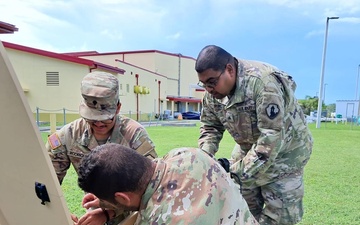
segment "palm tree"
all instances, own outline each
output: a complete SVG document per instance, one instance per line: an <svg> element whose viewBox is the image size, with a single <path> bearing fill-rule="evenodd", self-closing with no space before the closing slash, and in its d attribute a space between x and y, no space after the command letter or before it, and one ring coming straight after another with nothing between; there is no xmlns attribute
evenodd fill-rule
<svg viewBox="0 0 360 225"><path fill-rule="evenodd" d="M317 109L318 103L318 97L316 96L312 97L308 95L304 98L306 99L298 100L298 101L303 110L305 114L310 115L310 111L311 112Z"/></svg>

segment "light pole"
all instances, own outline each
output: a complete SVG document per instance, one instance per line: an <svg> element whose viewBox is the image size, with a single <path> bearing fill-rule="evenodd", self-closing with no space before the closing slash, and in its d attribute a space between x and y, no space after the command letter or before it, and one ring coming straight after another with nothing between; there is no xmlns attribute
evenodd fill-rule
<svg viewBox="0 0 360 225"><path fill-rule="evenodd" d="M322 64L320 80L319 94L318 103L317 115L316 128L320 128L321 121L322 107L323 99L322 101L323 95L324 77L325 62L326 54L327 41L328 29L329 20L332 19L339 19L339 17L327 17L326 22L325 34L323 51Z"/></svg>
<svg viewBox="0 0 360 225"><path fill-rule="evenodd" d="M358 72L356 86L355 96L355 100L359 100L358 91L359 78L360 64L358 66Z"/></svg>
<svg viewBox="0 0 360 225"><path fill-rule="evenodd" d="M358 74L357 78L356 89L355 100L359 100L358 103L358 111L357 115L358 113L357 117L359 117L360 115L360 101L358 93L359 76L360 72L360 63L358 66ZM359 118L358 121L359 123Z"/></svg>
<svg viewBox="0 0 360 225"><path fill-rule="evenodd" d="M324 86L324 93L323 102L325 105L325 100L326 90L326 86L329 84L325 83Z"/></svg>

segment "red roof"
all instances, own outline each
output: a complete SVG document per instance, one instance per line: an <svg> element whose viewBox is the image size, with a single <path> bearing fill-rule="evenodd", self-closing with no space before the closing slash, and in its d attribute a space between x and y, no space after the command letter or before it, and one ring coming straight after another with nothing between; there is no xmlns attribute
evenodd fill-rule
<svg viewBox="0 0 360 225"><path fill-rule="evenodd" d="M115 52L99 53L96 51L90 51L78 52L64 53L68 55L79 56L77 57L84 56L103 55L115 55L122 54L124 55L129 54L148 53L156 53L173 56L178 57L191 59L195 60L193 57L185 56L179 53L172 53L156 50L140 50L136 51L125 51Z"/></svg>
<svg viewBox="0 0 360 225"><path fill-rule="evenodd" d="M10 24L0 21L0 34L4 34L13 33L16 31L18 31L18 28L15 27L15 25Z"/></svg>
<svg viewBox="0 0 360 225"><path fill-rule="evenodd" d="M64 53L62 53L66 55L78 57L85 56L97 55L100 54L96 51L85 51L81 52L76 52Z"/></svg>
<svg viewBox="0 0 360 225"><path fill-rule="evenodd" d="M167 96L166 98L171 101L180 102L190 102L201 103L201 99L197 98L189 97L181 97L171 96Z"/></svg>
<svg viewBox="0 0 360 225"><path fill-rule="evenodd" d="M3 41L2 44L3 42L4 47L13 49L26 52L43 56L57 59L75 63L89 66L92 69L97 69L95 68L106 70L106 71L118 73L123 74L125 73L125 70L115 67L101 63L86 59L79 58L71 56L65 54L61 54L43 50L33 48Z"/></svg>

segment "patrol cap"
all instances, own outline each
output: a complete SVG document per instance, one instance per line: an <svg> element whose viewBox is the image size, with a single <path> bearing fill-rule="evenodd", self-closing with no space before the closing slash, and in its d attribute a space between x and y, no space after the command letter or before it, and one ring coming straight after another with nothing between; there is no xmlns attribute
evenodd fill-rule
<svg viewBox="0 0 360 225"><path fill-rule="evenodd" d="M81 83L81 93L83 98L80 104L79 108L79 112L82 117L87 119L94 120L105 120L112 119L115 115L117 109L117 105L119 101L119 86L117 77L109 73L96 71L88 74L84 77Z"/></svg>

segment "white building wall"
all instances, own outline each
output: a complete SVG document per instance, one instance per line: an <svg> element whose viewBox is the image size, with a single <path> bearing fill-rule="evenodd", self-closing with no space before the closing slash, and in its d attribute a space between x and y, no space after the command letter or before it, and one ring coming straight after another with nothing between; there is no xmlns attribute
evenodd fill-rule
<svg viewBox="0 0 360 225"><path fill-rule="evenodd" d="M337 100L336 103L336 113L337 115L340 114L342 115L342 118L349 118L358 117L359 115L359 100Z"/></svg>
<svg viewBox="0 0 360 225"><path fill-rule="evenodd" d="M145 113L147 114L152 113L158 113L159 109L159 99L165 102L166 98L166 91L168 86L166 77L157 75L148 71L144 70L140 68L133 67L129 65L124 63L118 62L117 66L125 70L126 71L124 75L120 77L120 97L122 104L121 112L124 113L130 112L134 113L138 112L142 114ZM149 94L138 94L134 93L134 86L137 84L142 87L145 87L149 89Z"/></svg>

